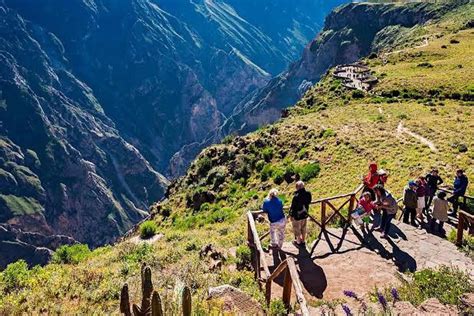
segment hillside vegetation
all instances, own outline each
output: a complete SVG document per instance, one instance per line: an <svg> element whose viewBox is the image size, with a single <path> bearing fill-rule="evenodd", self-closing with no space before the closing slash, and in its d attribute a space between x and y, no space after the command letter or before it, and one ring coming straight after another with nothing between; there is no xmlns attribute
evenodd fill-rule
<svg viewBox="0 0 474 316"><path fill-rule="evenodd" d="M474 29L467 26L474 14L473 4L468 4L438 20L408 32L410 38L393 44L393 53L374 56L365 60L380 81L371 94L360 93L347 89L329 73L316 85L288 112L288 116L274 124L242 137L228 137L220 144L205 149L194 162L186 174L169 188L166 200L152 207L152 217L163 237L151 245L129 238L113 246L103 247L90 252L83 249L84 255L74 253L75 263L60 263L63 256L56 256L55 264L29 269L20 262L9 266L0 276L0 314L33 313L58 313L71 314L118 313L119 296L122 283L129 282L132 301L137 301L140 290L140 262L145 261L152 267L155 287L169 300L173 302L174 292L185 284L192 288L195 310L205 313L219 305L209 306L205 299L207 287L226 283L239 287L263 303L264 298L253 278L253 272L235 270L235 265L245 265L247 258L245 247L246 235L245 212L258 209L269 188L278 187L287 206L290 200L296 175L303 179L316 198L349 192L360 183L360 176L366 173L368 162L373 160L390 173L388 187L397 197L408 180L437 167L445 180L450 183L456 168L465 168L467 175L474 175L474 83L471 78L474 71ZM222 268L216 268L208 258L199 255L201 248L210 242L226 256ZM401 122L406 129L424 137L433 143L435 151L398 128ZM429 40L426 46L418 47L425 38ZM314 226L309 225L310 235L315 235Z"/></svg>

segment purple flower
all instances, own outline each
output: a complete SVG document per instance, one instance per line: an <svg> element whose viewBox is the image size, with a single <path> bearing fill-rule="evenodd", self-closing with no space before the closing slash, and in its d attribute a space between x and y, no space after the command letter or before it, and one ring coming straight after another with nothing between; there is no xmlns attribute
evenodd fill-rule
<svg viewBox="0 0 474 316"><path fill-rule="evenodd" d="M351 316L353 315L350 308L345 304L341 304L342 306L343 311L344 311L346 316Z"/></svg>
<svg viewBox="0 0 474 316"><path fill-rule="evenodd" d="M345 296L356 299L357 301L358 299L358 297L356 293L352 291L348 290L344 290L343 293Z"/></svg>
<svg viewBox="0 0 474 316"><path fill-rule="evenodd" d="M400 299L399 294L396 288L392 288L391 290L391 294L394 300L395 301L399 301Z"/></svg>
<svg viewBox="0 0 474 316"><path fill-rule="evenodd" d="M378 301L383 308L384 311L386 311L387 307L387 302L385 297L379 292L377 292Z"/></svg>

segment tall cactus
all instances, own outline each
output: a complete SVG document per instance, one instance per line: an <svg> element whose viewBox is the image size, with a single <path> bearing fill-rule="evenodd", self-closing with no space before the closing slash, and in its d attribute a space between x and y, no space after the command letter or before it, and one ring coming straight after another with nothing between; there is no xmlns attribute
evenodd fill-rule
<svg viewBox="0 0 474 316"><path fill-rule="evenodd" d="M190 290L186 285L183 290L182 299L182 308L183 316L191 316L191 311L192 313L191 306L192 308L191 298L191 294Z"/></svg>
<svg viewBox="0 0 474 316"><path fill-rule="evenodd" d="M121 291L120 300L120 312L124 314L126 316L131 316L130 305L129 292L128 285L129 284L125 283Z"/></svg>
<svg viewBox="0 0 474 316"><path fill-rule="evenodd" d="M161 299L158 293L159 292L154 291L152 297L151 304L152 316L162 316L164 315L162 305Z"/></svg>
<svg viewBox="0 0 474 316"><path fill-rule="evenodd" d="M143 263L141 271L142 291L142 295L141 310L146 313L150 310L151 306L151 298L153 291L153 287L151 275L151 271L150 267Z"/></svg>
<svg viewBox="0 0 474 316"><path fill-rule="evenodd" d="M132 315L131 311L132 310L134 316L164 316L162 301L157 291L153 291L153 287L151 275L151 269L144 263L141 270L141 285L142 295L141 306L133 304L130 310L130 300L128 284L124 284L120 297L120 312L126 316L130 316ZM191 316L191 306L192 306L190 289L187 286L183 289L181 305L182 303L182 312L184 316Z"/></svg>

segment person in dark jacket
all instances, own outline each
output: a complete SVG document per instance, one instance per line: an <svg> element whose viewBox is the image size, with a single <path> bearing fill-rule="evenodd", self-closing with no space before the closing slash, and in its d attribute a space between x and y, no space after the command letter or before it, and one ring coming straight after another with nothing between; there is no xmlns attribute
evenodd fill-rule
<svg viewBox="0 0 474 316"><path fill-rule="evenodd" d="M298 181L296 184L296 190L293 197L290 209L290 216L295 237L295 239L293 243L297 246L302 246L305 244L306 232L306 226L308 215L309 208L312 198L311 193L306 190L302 181Z"/></svg>
<svg viewBox="0 0 474 316"><path fill-rule="evenodd" d="M453 207L453 211L452 216L456 216L459 205L459 197L461 197L465 195L468 185L468 179L463 170L462 169L458 169L456 173L456 176L453 183L453 195L447 200L452 203Z"/></svg>
<svg viewBox="0 0 474 316"><path fill-rule="evenodd" d="M407 186L404 191L403 199L403 203L405 207L403 219L403 222L408 224L409 223L409 219L410 217L410 222L412 226L417 226L417 225L415 221L416 215L417 201L418 199L416 189L417 189L417 185L415 181L409 181L408 185Z"/></svg>
<svg viewBox="0 0 474 316"><path fill-rule="evenodd" d="M439 173L437 169L433 169L431 172L426 175L425 179L427 184L426 187L426 193L425 197L426 201L425 210L427 214L429 210L434 197L435 196L438 189L438 186L442 184L443 182L442 178L439 175Z"/></svg>

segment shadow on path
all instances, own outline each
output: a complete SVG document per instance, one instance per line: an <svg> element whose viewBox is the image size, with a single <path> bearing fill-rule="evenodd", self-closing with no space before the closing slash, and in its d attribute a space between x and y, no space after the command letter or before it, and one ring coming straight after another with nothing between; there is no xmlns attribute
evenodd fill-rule
<svg viewBox="0 0 474 316"><path fill-rule="evenodd" d="M323 294L327 287L327 281L326 276L322 268L314 262L309 253L306 247L300 247L297 256L295 257L297 266L299 267L299 274L302 285L310 295L320 299L323 298Z"/></svg>
<svg viewBox="0 0 474 316"><path fill-rule="evenodd" d="M363 235L362 237L355 229L353 230L358 239L371 250L377 253L382 257L386 259L390 259L394 261L400 272L404 272L408 271L413 272L417 270L417 264L415 259L408 253L402 250L393 242L392 238L401 238L407 240L406 235L396 226L392 224L390 229L391 233L389 235L390 238L386 239L392 248L392 251L387 250L377 239L374 235L372 231L363 229L362 231Z"/></svg>

